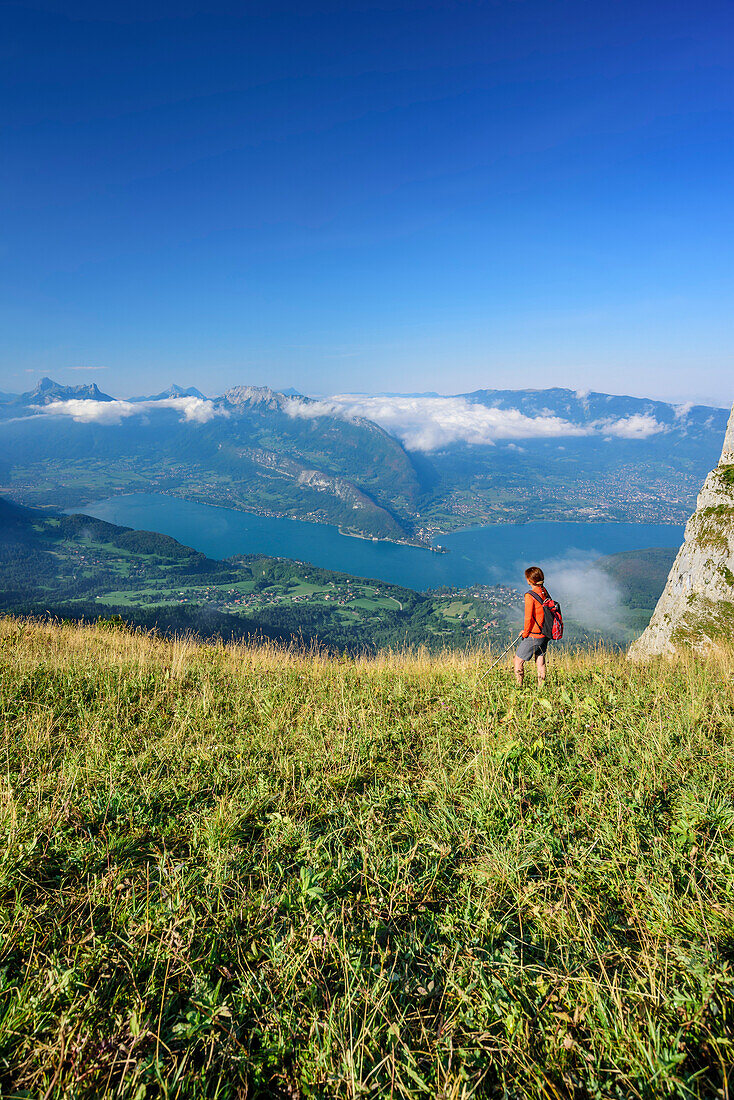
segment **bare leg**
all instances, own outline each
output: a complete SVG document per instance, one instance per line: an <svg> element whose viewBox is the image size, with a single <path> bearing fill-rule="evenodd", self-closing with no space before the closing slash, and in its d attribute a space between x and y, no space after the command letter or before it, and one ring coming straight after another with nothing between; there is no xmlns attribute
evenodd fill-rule
<svg viewBox="0 0 734 1100"><path fill-rule="evenodd" d="M518 686L522 686L524 674L524 661L516 656L514 658L514 674Z"/></svg>
<svg viewBox="0 0 734 1100"><path fill-rule="evenodd" d="M546 674L546 662L544 654L538 654L536 660L536 667L539 686L544 684Z"/></svg>

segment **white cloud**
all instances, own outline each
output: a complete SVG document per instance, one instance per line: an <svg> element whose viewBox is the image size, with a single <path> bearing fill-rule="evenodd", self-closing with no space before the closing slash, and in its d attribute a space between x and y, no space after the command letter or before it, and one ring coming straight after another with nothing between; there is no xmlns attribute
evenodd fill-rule
<svg viewBox="0 0 734 1100"><path fill-rule="evenodd" d="M129 402L121 400L105 401L86 399L71 399L63 401L55 401L43 406L32 406L38 410L38 415L57 416L67 416L80 423L119 424L125 419L162 409L170 409L180 412L182 420L191 422L204 423L219 415L228 415L226 410L215 407L212 402L192 396L162 399L157 401Z"/></svg>
<svg viewBox="0 0 734 1100"><path fill-rule="evenodd" d="M685 419L688 415L694 406L692 401L688 401L681 404L674 406L674 414L676 419Z"/></svg>
<svg viewBox="0 0 734 1100"><path fill-rule="evenodd" d="M590 402L589 404L590 389L580 389L575 391L575 396L586 413L588 414Z"/></svg>
<svg viewBox="0 0 734 1100"><path fill-rule="evenodd" d="M323 416L340 416L349 419L366 418L375 422L402 441L409 451L433 451L452 444L490 445L503 440L544 439L590 436L596 434L631 439L642 439L666 429L649 414L636 414L626 418L577 424L554 415L547 408L538 416L531 417L512 409L503 409L470 403L464 397L339 394L309 403L293 399L285 407L289 415L306 419Z"/></svg>
<svg viewBox="0 0 734 1100"><path fill-rule="evenodd" d="M562 558L542 563L547 585L553 597L561 603L564 615L586 629L592 631L618 632L627 625L628 617L622 602L622 594L614 579L595 564L595 560L599 555L594 552L572 551Z"/></svg>
<svg viewBox="0 0 734 1100"><path fill-rule="evenodd" d="M667 430L665 425L660 423L650 414L635 414L615 421L608 420L597 422L593 425L606 436L627 439L643 439Z"/></svg>
<svg viewBox="0 0 734 1100"><path fill-rule="evenodd" d="M571 548L565 555L551 559L541 558L539 563L545 573L545 584L551 596L560 603L564 619L578 625L585 631L620 637L630 628L629 614L623 602L622 591L613 577L596 564L602 555L602 550L584 550ZM497 578L499 583L516 584L529 560L525 558L517 561L511 573L500 573ZM514 617L518 626L522 626L522 608L518 608Z"/></svg>
<svg viewBox="0 0 734 1100"><path fill-rule="evenodd" d="M528 416L515 409L501 409L471 403L462 397L392 396L340 394L312 402L290 399L283 405L289 416L308 419L325 416L336 416L351 420L365 418L375 422L403 442L408 450L430 452L453 444L492 445L499 441L516 441L601 435L606 438L643 439L667 429L650 414L637 414L616 420L608 419L585 424L575 424L545 410L538 416ZM117 424L132 417L153 414L158 410L169 409L179 413L182 421L204 424L216 416L229 416L228 411L209 400L191 396L137 402L72 399L32 407L38 416L67 416L80 423Z"/></svg>
<svg viewBox="0 0 734 1100"><path fill-rule="evenodd" d="M491 445L500 440L579 436L588 434L587 428L551 415L528 417L518 410L494 408L472 403L461 397L412 397L339 394L310 404L292 400L285 409L293 417L341 416L348 419L367 418L377 423L387 431L401 439L408 450L431 451L456 443Z"/></svg>
<svg viewBox="0 0 734 1100"><path fill-rule="evenodd" d="M65 416L70 417L77 422L86 423L119 424L123 419L137 414L138 410L135 405L128 402L115 400L109 402L87 399L71 399L63 401L54 401L42 406L32 406L38 409L41 415L52 416Z"/></svg>
<svg viewBox="0 0 734 1100"><path fill-rule="evenodd" d="M170 398L152 402L142 402L146 407L153 409L165 407L178 410L182 413L184 420L204 423L216 416L229 416L228 410L216 408L211 401L192 396L183 396L185 397Z"/></svg>

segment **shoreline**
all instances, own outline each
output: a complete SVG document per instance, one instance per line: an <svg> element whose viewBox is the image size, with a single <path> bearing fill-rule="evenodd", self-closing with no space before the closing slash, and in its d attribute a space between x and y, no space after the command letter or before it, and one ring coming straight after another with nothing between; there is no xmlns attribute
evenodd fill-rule
<svg viewBox="0 0 734 1100"><path fill-rule="evenodd" d="M374 536L363 534L345 529L341 525L336 525L340 536L355 538L372 543L388 543L398 546L405 546L418 549L423 549L435 553L447 553L447 550L436 550L434 547L423 542L414 542L406 540L400 540L387 537Z"/></svg>
<svg viewBox="0 0 734 1100"><path fill-rule="evenodd" d="M316 528L335 529L340 535L361 540L368 543L386 543L411 549L422 549L441 556L451 553L451 547L444 546L439 550L433 545L423 542L370 535L347 529L343 525L309 517L299 517L280 512L245 507L237 503L214 503L197 495L192 496L171 492L131 490L121 488L108 496L63 508L45 504L25 505L43 511L57 511L64 515L91 514L86 509L109 503L121 498L160 496L165 499L189 503L218 511L231 512L267 520L288 520L294 523L306 523ZM510 522L478 523L434 533L445 539L458 535L505 529L509 527L518 528L544 524L550 527L567 525L590 528L663 526L684 528L684 523L676 523L666 519L652 524L650 520L620 519L525 519Z"/></svg>

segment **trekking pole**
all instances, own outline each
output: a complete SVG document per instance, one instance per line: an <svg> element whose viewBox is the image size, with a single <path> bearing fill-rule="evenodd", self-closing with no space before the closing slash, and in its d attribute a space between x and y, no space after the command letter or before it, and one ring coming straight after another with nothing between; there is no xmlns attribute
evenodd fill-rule
<svg viewBox="0 0 734 1100"><path fill-rule="evenodd" d="M508 646L492 665L480 676L479 681L480 683L488 673L493 670L496 666L509 651L520 637L522 637L522 632L515 638L513 638Z"/></svg>

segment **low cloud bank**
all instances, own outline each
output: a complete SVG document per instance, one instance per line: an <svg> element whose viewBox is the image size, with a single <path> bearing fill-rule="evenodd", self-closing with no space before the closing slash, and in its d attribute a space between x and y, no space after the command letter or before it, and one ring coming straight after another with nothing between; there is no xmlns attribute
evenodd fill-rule
<svg viewBox="0 0 734 1100"><path fill-rule="evenodd" d="M293 401L286 410L294 417L342 416L348 419L366 418L377 423L387 431L401 439L408 450L429 451L460 442L478 445L491 445L500 440L561 437L586 434L585 428L551 415L530 418L517 410L504 410L471 403L460 397L403 397L359 396L339 395L309 404Z"/></svg>
<svg viewBox="0 0 734 1100"><path fill-rule="evenodd" d="M542 559L542 567L545 574L548 591L561 605L564 619L577 624L591 633L618 639L629 626L629 617L622 600L622 592L612 577L595 564L602 552L571 551L563 557L549 560ZM518 584L528 562L518 562L515 577L512 583ZM522 614L518 618L518 624L522 626Z"/></svg>
<svg viewBox="0 0 734 1100"><path fill-rule="evenodd" d="M622 418L616 421L602 421L596 422L590 426L596 428L606 436L628 439L644 439L650 436L666 430L665 425L661 424L650 414L635 414L626 418Z"/></svg>
<svg viewBox="0 0 734 1100"><path fill-rule="evenodd" d="M641 440L668 429L650 414L636 414L620 419L606 419L582 424L574 423L545 410L538 416L528 416L516 409L502 409L471 403L462 397L427 396L423 397L339 394L309 403L292 397L283 407L290 417L306 419L329 416L353 420L361 418L371 420L402 441L408 451L431 452L453 444L490 445L503 441L599 436L605 438ZM165 409L177 411L184 422L205 423L217 416L229 416L229 410L194 395L143 401L68 399L32 407L36 416L65 416L77 422L116 425L127 419Z"/></svg>
<svg viewBox="0 0 734 1100"><path fill-rule="evenodd" d="M618 635L628 624L628 617L623 604L621 590L610 575L593 563L600 555L593 554L572 553L563 558L546 562L543 566L550 593L561 603L565 617L577 623L583 628L595 633Z"/></svg>
<svg viewBox="0 0 734 1100"><path fill-rule="evenodd" d="M87 399L72 399L64 401L55 401L43 406L34 406L38 411L37 415L60 416L67 416L80 423L119 424L125 419L146 414L161 409L170 409L180 412L182 421L204 423L219 415L228 416L227 411L214 406L212 402L191 396L152 401L132 402L120 400L102 401Z"/></svg>
<svg viewBox="0 0 734 1100"><path fill-rule="evenodd" d="M365 418L375 422L402 441L407 450L429 452L452 444L489 445L506 440L594 436L643 439L667 429L650 414L638 414L616 420L608 419L586 424L576 424L548 412L533 418L513 409L500 409L472 403L461 397L419 397L339 394L309 403L292 400L285 407L291 417L310 418L325 416L339 416L349 419Z"/></svg>

